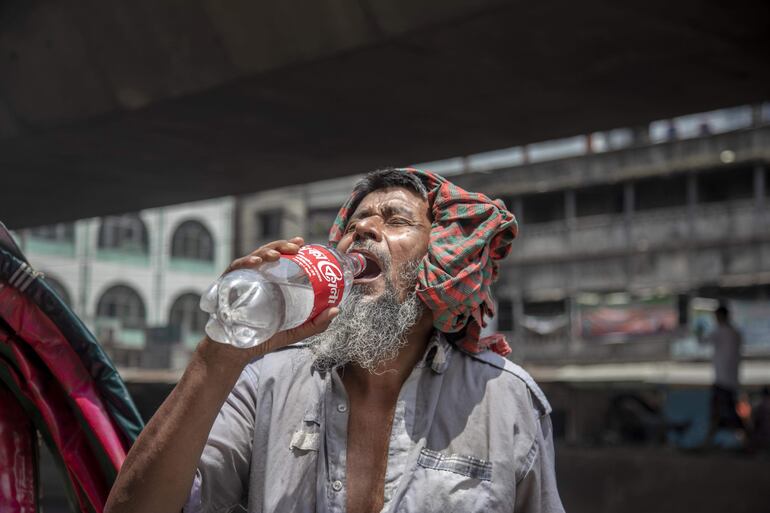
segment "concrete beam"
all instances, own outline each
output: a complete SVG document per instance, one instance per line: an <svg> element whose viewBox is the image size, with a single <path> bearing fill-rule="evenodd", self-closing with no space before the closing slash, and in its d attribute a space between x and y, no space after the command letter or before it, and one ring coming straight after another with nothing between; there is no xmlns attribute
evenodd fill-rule
<svg viewBox="0 0 770 513"><path fill-rule="evenodd" d="M345 0L266 2L201 0L183 5L170 0L129 2L119 0L52 3L43 2L5 3L0 8L0 216L13 228L253 191L354 173L378 167L431 160L620 126L643 124L654 119L770 98L770 74L764 50L770 41L768 4L640 1L615 5L597 0L543 4L506 1L362 1Z"/></svg>

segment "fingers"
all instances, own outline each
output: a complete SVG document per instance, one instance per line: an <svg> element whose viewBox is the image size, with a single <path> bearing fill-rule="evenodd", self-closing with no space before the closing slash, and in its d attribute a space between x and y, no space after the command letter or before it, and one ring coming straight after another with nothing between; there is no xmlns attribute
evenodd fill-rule
<svg viewBox="0 0 770 513"><path fill-rule="evenodd" d="M295 254L304 243L304 239L301 237L297 237L287 240L280 240L269 243L256 250L253 254L256 253L261 254L265 252L276 252L284 254Z"/></svg>
<svg viewBox="0 0 770 513"><path fill-rule="evenodd" d="M251 268L255 268L259 266L263 261L262 257L253 254L236 259L232 262L225 272L225 274L238 269Z"/></svg>
<svg viewBox="0 0 770 513"><path fill-rule="evenodd" d="M252 254L261 257L264 262L273 262L278 260L282 254L287 255L296 254L304 242L301 238L298 237L290 240L281 240L272 242L258 249Z"/></svg>
<svg viewBox="0 0 770 513"><path fill-rule="evenodd" d="M288 240L280 240L269 243L255 250L248 255L234 260L224 273L227 273L239 269L258 268L263 262L273 262L278 260L281 254L296 254L304 243L303 237L295 237Z"/></svg>

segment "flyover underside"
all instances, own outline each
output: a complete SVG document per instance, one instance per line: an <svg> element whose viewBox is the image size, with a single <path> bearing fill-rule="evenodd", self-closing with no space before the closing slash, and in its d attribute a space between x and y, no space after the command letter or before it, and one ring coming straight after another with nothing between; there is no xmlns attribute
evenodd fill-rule
<svg viewBox="0 0 770 513"><path fill-rule="evenodd" d="M550 6L508 3L435 25L421 27L343 52L260 73L239 76L214 87L175 98L161 98L138 110L111 110L96 117L16 123L17 134L0 140L0 218L13 228L247 192L361 172L372 168L437 159L620 126L631 126L674 115L764 100L770 97L770 75L765 52L770 41L768 6L760 2L739 7L686 2L663 6L663 2L637 2L623 5L595 0L587 3L559 2ZM5 87L5 104L14 109Z"/></svg>

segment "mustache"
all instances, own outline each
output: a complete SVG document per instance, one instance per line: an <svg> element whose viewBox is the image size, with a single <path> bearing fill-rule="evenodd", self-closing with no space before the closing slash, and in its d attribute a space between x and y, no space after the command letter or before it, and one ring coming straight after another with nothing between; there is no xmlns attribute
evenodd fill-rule
<svg viewBox="0 0 770 513"><path fill-rule="evenodd" d="M390 254L383 251L371 240L356 241L348 248L348 252L356 250L363 250L368 252L375 256L379 261L383 271L390 268L391 262Z"/></svg>

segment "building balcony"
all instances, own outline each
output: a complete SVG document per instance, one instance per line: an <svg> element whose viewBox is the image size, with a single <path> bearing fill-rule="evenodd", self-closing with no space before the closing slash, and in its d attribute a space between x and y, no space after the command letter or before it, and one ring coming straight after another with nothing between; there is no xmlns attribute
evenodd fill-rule
<svg viewBox="0 0 770 513"><path fill-rule="evenodd" d="M571 339L568 334L545 336L527 334L518 339L512 337L513 359L518 362L526 362L554 364L572 363L577 364L612 362L666 361L672 359L672 348L676 341L684 335L683 329L667 334L649 335L620 340L611 338L592 340L579 338Z"/></svg>
<svg viewBox="0 0 770 513"><path fill-rule="evenodd" d="M759 210L752 200L744 200L725 203L701 204L692 210L692 216L688 207L678 207L636 212L627 218L622 214L594 216L576 219L571 228L565 221L527 225L523 225L510 260L516 263L526 263L545 260L558 261L662 250L670 251L679 249L756 241L770 238L770 231L765 220L770 219L770 209Z"/></svg>

